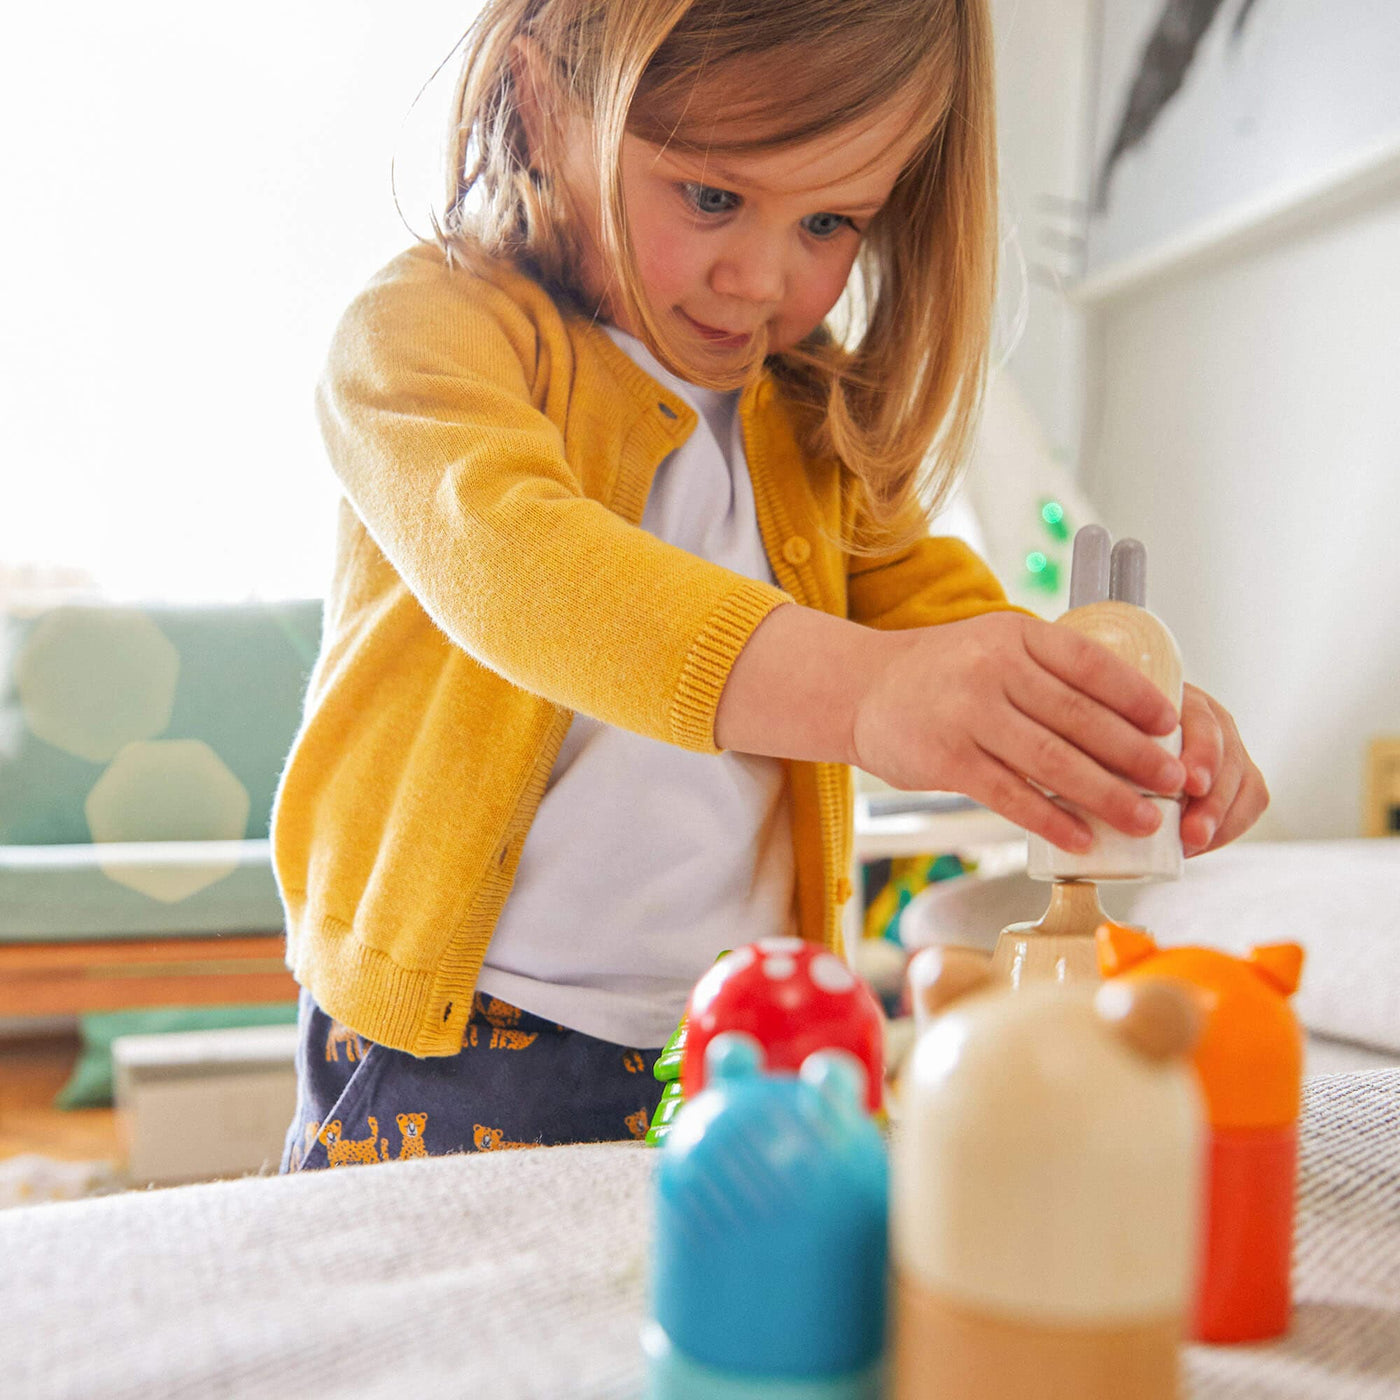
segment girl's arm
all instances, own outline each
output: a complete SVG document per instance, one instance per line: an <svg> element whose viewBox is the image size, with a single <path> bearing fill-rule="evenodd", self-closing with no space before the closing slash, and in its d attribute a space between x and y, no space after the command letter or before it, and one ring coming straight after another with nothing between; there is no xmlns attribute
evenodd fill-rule
<svg viewBox="0 0 1400 1400"><path fill-rule="evenodd" d="M1067 850L1088 849L1089 828L1047 798L1040 788L1056 792L1131 835L1147 835L1161 822L1139 788L1174 795L1184 787L1185 769L1150 737L1170 733L1179 720L1173 708L1147 678L1083 636L1021 613L1000 611L933 626L883 632L790 603L774 610L754 631L731 670L718 707L714 738L721 747L782 757L853 763L898 788L960 791Z"/></svg>
<svg viewBox="0 0 1400 1400"><path fill-rule="evenodd" d="M437 251L419 248L396 260L352 305L339 326L318 395L319 418L328 454L351 505L392 570L360 563L360 583L376 597L357 596L355 616L364 627L389 614L400 582L452 643L511 684L611 724L691 750L712 751L714 710L734 658L757 622L791 596L664 542L596 500L596 478L616 469L618 422L637 425L637 408L595 364L576 359L562 319L543 291L517 273L507 287L450 273ZM673 432L652 401L649 418L633 436L660 461ZM560 425L572 376L577 380L568 451Z"/></svg>

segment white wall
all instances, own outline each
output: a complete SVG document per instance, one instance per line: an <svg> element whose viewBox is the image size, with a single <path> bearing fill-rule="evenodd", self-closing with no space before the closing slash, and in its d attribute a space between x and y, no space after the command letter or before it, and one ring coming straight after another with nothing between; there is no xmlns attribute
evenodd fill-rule
<svg viewBox="0 0 1400 1400"><path fill-rule="evenodd" d="M1095 50L1103 0L992 0L997 45L1004 216L1029 265L1029 285L1019 282L1014 243L1006 249L1000 315L1003 337L1012 332L1023 285L1028 318L1006 365L1059 457L1075 468L1088 500L1115 535L1136 534L1149 546L1149 602L1179 637L1189 675L1230 707L1271 788L1273 804L1253 834L1273 839L1343 837L1360 834L1364 749L1373 734L1400 735L1400 160L1376 164L1340 191L1293 211L1275 209L1256 227L1135 273L1136 281L1078 290L1074 219L1057 201L1087 197Z"/></svg>
<svg viewBox="0 0 1400 1400"><path fill-rule="evenodd" d="M999 287L997 353L1040 423L1045 439L1058 459L1072 466L1082 432L1083 318L1068 301L1063 291L1078 275L1081 261L1082 193L1089 178L1084 134L1091 120L1088 76L1095 0L991 0L998 80L998 140L1001 175L1002 273Z"/></svg>
<svg viewBox="0 0 1400 1400"><path fill-rule="evenodd" d="M1360 834L1364 745L1370 736L1400 729L1400 188L1354 207L1330 211L1265 243L1158 278L1090 310L1089 399L1082 482L1112 531L1136 534L1148 544L1150 602L1180 641L1190 676L1230 706L1274 796L1257 834L1279 839L1352 836Z"/></svg>

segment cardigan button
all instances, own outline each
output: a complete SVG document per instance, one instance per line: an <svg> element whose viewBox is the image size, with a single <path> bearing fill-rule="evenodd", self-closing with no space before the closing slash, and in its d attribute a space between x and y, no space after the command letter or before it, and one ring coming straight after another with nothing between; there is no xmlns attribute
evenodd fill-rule
<svg viewBox="0 0 1400 1400"><path fill-rule="evenodd" d="M806 563L811 555L811 547L807 539L801 536L794 535L785 542L782 549L783 557L791 564L795 566Z"/></svg>
<svg viewBox="0 0 1400 1400"><path fill-rule="evenodd" d="M837 904L843 904L853 895L853 884L847 877L842 876L837 879L835 891L836 900Z"/></svg>

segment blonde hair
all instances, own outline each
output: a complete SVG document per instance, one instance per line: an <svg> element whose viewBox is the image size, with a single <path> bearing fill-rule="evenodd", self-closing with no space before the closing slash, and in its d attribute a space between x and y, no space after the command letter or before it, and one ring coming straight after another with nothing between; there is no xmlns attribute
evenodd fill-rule
<svg viewBox="0 0 1400 1400"><path fill-rule="evenodd" d="M524 37L546 61L560 97L590 118L600 179L599 233L614 292L658 358L683 377L718 388L732 388L760 371L764 347L732 378L685 363L683 347L657 322L642 288L622 194L620 154L623 131L686 150L744 152L805 142L871 116L897 94L916 96L911 132L923 138L864 235L846 320L860 325L857 343L848 346L825 323L796 346L765 358L797 413L804 448L814 456L835 456L856 479L860 507L846 547L859 554L901 543L924 527L909 528L912 501L934 510L952 488L974 431L984 388L996 274L996 163L991 31L984 0L488 0L467 38L454 104L446 210L434 227L448 255L472 266L480 258L505 258L540 280L563 304L588 315L580 274L582 248L564 191L548 176L548 152L530 152L517 98L513 44ZM692 102L698 79L742 75L754 72L753 99L739 103L724 126Z"/></svg>

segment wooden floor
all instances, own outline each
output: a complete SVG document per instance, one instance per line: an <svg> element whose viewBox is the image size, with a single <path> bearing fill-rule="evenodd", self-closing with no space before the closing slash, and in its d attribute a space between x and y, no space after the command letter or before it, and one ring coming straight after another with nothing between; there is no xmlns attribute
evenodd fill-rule
<svg viewBox="0 0 1400 1400"><path fill-rule="evenodd" d="M0 1040L0 1159L32 1153L69 1161L120 1161L123 1153L114 1109L54 1109L52 1100L69 1076L80 1047L77 1035L17 1040Z"/></svg>

